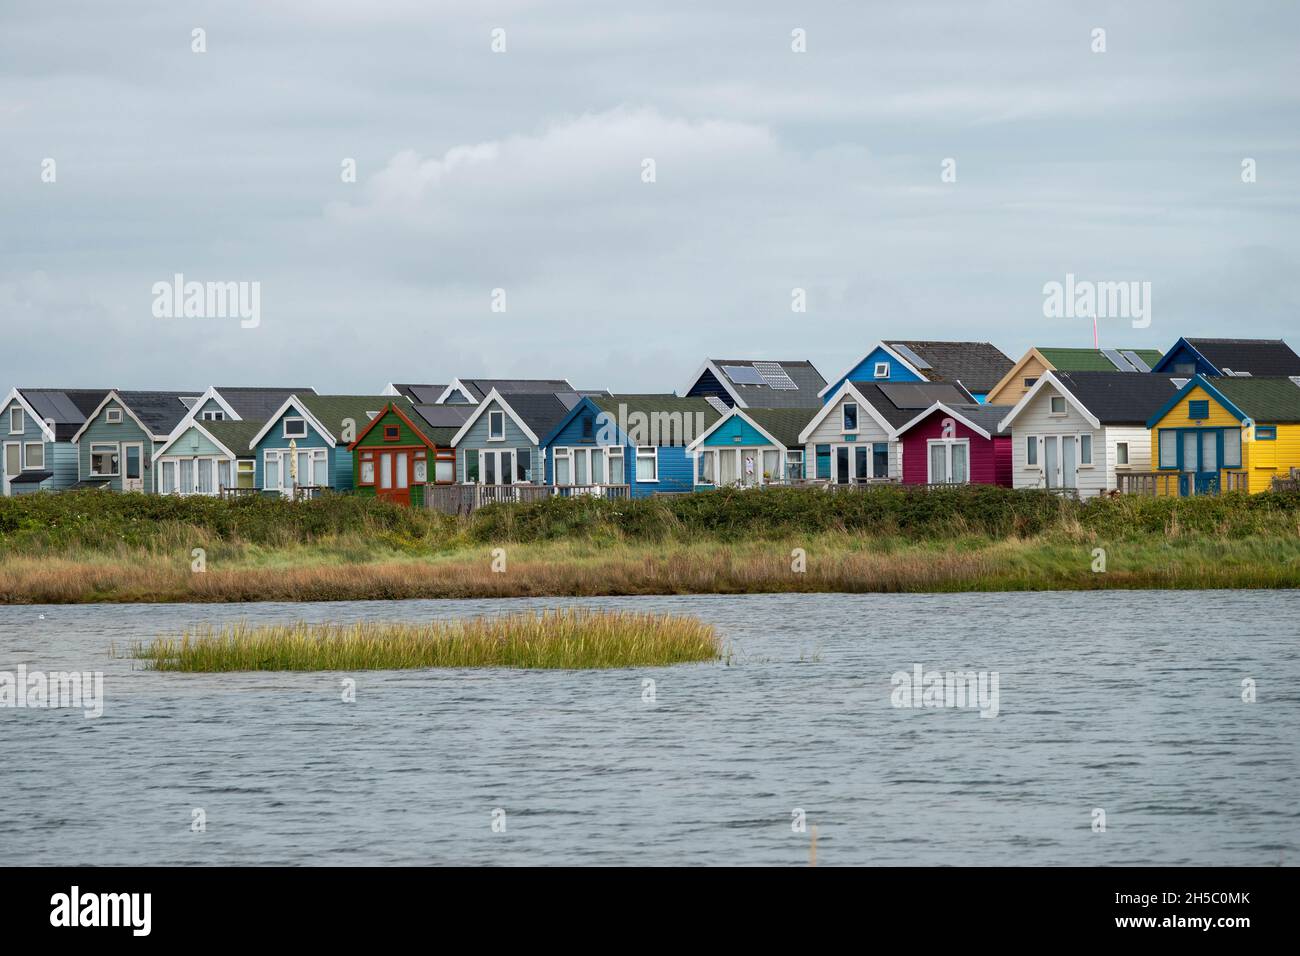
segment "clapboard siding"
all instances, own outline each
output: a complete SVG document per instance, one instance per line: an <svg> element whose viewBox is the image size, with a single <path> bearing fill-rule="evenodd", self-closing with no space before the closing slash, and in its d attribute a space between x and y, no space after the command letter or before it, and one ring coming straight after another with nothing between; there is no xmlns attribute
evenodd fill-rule
<svg viewBox="0 0 1300 956"><path fill-rule="evenodd" d="M888 352L878 346L864 359L852 368L848 374L836 380L823 395L826 400L830 400L845 381L912 382L925 381L901 363ZM890 365L888 378L878 378L875 374L875 365L879 362L886 362Z"/></svg>
<svg viewBox="0 0 1300 956"><path fill-rule="evenodd" d="M1114 488L1113 463L1113 456L1109 455L1103 429L1095 429L1067 400L1065 413L1058 415L1051 414L1051 396L1061 397L1061 393L1049 383L1045 383L1038 393L1022 410L1012 424L1012 483L1015 488L1038 488L1047 487L1043 466L1045 456L1041 439L1050 436L1065 436L1092 435L1093 466L1079 466L1077 473L1077 486L1080 497L1094 496ZM1030 467L1027 462L1027 439L1031 436L1038 438L1038 465Z"/></svg>
<svg viewBox="0 0 1300 956"><path fill-rule="evenodd" d="M119 401L114 400L107 403L85 427L77 443L78 451L78 474L80 481L91 478L91 445L106 443L119 445L120 466L117 475L111 478L108 485L114 491L123 491L123 475L126 466L125 455L120 446L132 443L140 443L143 448L142 457L146 466L143 472L144 491L157 491L155 470L152 466L153 455L162 444L153 440L134 420ZM107 412L114 409L122 410L121 421L116 423L106 421Z"/></svg>
<svg viewBox="0 0 1300 956"><path fill-rule="evenodd" d="M889 477L895 479L901 476L903 455L901 443L893 440L874 418L864 402L859 401L855 396L849 395L837 400L829 413L810 435L805 447L805 473L808 478L823 477L816 474L816 446L820 444L846 446L850 448L863 447L869 448L878 442L889 442L888 463ZM847 441L842 426L842 405L846 399L859 405L857 430L852 433L855 437L853 441ZM855 453L850 451L850 461Z"/></svg>
<svg viewBox="0 0 1300 956"><path fill-rule="evenodd" d="M1010 486L1010 436L986 438L959 421L954 420L953 438L968 440L969 446L969 479L972 484L999 484ZM937 410L921 422L909 429L902 435L903 463L902 475L904 484L926 484L929 480L929 441L944 438L943 427L946 413Z"/></svg>
<svg viewBox="0 0 1300 956"><path fill-rule="evenodd" d="M545 458L532 439L527 436L501 404L498 398L493 398L456 446L457 471L463 482L468 482L468 471L466 467L466 454L473 455L475 460L479 449L527 449L530 453L530 483L542 484L546 479ZM488 440L490 414L495 410L504 411L504 440Z"/></svg>

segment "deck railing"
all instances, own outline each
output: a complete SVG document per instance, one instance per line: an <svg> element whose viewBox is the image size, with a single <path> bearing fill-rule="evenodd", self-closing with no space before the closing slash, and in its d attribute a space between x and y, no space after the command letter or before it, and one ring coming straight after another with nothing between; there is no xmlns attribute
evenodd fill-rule
<svg viewBox="0 0 1300 956"><path fill-rule="evenodd" d="M1287 476L1275 476L1272 480L1271 486L1273 491L1293 491L1300 490L1300 468L1291 467Z"/></svg>
<svg viewBox="0 0 1300 956"><path fill-rule="evenodd" d="M628 484L606 485L578 485L560 486L525 484L501 485L467 484L427 485L424 498L426 507L452 515L467 515L486 505L500 503L525 503L555 496L566 497L591 497L612 499L629 497L630 489Z"/></svg>
<svg viewBox="0 0 1300 956"><path fill-rule="evenodd" d="M233 499L243 497L257 496L261 493L260 489L253 487L222 487L221 494L222 498Z"/></svg>
<svg viewBox="0 0 1300 956"><path fill-rule="evenodd" d="M1179 496L1182 477L1194 481L1198 473L1163 470L1159 471L1116 471L1117 490L1121 493L1148 496ZM1222 493L1249 490L1249 472L1239 469L1224 469L1219 471L1214 490L1207 493Z"/></svg>

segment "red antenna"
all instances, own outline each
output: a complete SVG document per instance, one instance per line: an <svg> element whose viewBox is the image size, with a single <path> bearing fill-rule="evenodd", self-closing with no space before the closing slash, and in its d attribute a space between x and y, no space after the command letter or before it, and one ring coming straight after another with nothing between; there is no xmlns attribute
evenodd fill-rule
<svg viewBox="0 0 1300 956"><path fill-rule="evenodd" d="M1099 350L1098 327L1096 314L1094 310L1093 318L1094 344L1094 350Z"/></svg>

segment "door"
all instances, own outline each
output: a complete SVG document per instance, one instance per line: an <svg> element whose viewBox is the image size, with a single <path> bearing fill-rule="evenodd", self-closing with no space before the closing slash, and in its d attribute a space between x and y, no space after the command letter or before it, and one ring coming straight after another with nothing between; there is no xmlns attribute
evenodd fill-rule
<svg viewBox="0 0 1300 956"><path fill-rule="evenodd" d="M514 465L514 449L484 449L479 451L480 459L480 483L487 485L504 485L513 483ZM585 483L577 481L575 476L574 484Z"/></svg>
<svg viewBox="0 0 1300 956"><path fill-rule="evenodd" d="M1179 492L1181 496L1216 494L1220 488L1220 456L1221 429L1186 429L1180 435Z"/></svg>
<svg viewBox="0 0 1300 956"><path fill-rule="evenodd" d="M1058 455L1059 447L1058 436L1044 436L1044 469L1047 488L1051 489L1060 487L1059 468L1059 459Z"/></svg>
<svg viewBox="0 0 1300 956"><path fill-rule="evenodd" d="M847 484L851 482L850 465L850 449L846 446L836 446L834 450L835 455L834 462L834 479L837 484Z"/></svg>
<svg viewBox="0 0 1300 956"><path fill-rule="evenodd" d="M761 465L762 459L759 450L755 448L742 448L740 452L742 486L754 486L758 484L761 473Z"/></svg>
<svg viewBox="0 0 1300 956"><path fill-rule="evenodd" d="M12 443L6 442L4 446L3 481L3 492L6 496L11 494L10 480L21 472L21 444L16 442Z"/></svg>
<svg viewBox="0 0 1300 956"><path fill-rule="evenodd" d="M123 481L123 491L143 491L143 486L142 462L143 458L143 445L139 443L122 445L124 462Z"/></svg>
<svg viewBox="0 0 1300 956"><path fill-rule="evenodd" d="M1059 436L1060 445L1061 473L1061 486L1066 489L1077 489L1077 440L1074 435Z"/></svg>
<svg viewBox="0 0 1300 956"><path fill-rule="evenodd" d="M376 450L377 475L375 489L379 499L410 505L410 454L408 450L387 450Z"/></svg>

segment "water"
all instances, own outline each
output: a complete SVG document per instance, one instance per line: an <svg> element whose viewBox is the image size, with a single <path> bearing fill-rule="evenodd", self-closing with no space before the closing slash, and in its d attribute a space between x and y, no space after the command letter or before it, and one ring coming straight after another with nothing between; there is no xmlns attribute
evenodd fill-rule
<svg viewBox="0 0 1300 956"><path fill-rule="evenodd" d="M1296 653L1300 592L1099 592L971 595L772 595L570 600L370 602L343 604L0 607L0 672L17 667L105 671L105 714L89 721L77 710L0 709L0 864L805 864L811 835L791 830L795 807L818 829L818 864L1294 864L1300 857L1300 662ZM110 645L225 621L410 619L489 613L565 604L685 612L716 622L736 653L732 662L606 672L426 671L356 673L356 703L343 703L340 674L174 674L149 672L109 655ZM970 710L891 707L891 675L914 665L999 672L1000 712L990 720ZM1257 681L1258 702L1243 703L1241 680ZM1092 832L1094 807L1106 811L1106 833ZM204 833L190 829L195 807L207 814ZM642 701L645 678L655 680L655 703ZM496 808L505 810L505 833L491 829Z"/></svg>

